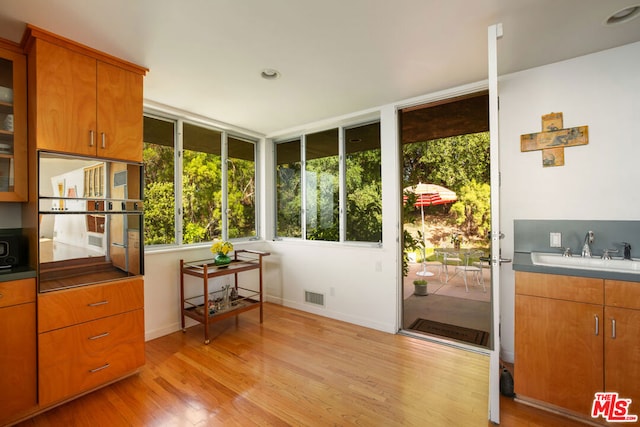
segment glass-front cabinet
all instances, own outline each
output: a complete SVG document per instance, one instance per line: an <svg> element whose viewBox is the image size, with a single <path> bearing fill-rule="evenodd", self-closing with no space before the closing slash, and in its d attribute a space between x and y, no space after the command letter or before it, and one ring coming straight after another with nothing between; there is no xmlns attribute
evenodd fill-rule
<svg viewBox="0 0 640 427"><path fill-rule="evenodd" d="M19 202L26 201L28 197L27 182L26 96L26 59L19 46L7 41L0 39L0 202Z"/></svg>

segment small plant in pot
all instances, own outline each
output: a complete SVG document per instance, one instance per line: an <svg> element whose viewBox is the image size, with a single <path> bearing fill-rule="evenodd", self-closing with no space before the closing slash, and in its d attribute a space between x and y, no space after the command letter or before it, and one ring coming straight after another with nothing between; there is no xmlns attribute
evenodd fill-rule
<svg viewBox="0 0 640 427"><path fill-rule="evenodd" d="M428 295L427 289L427 285L428 283L426 280L422 279L418 279L413 281L414 287L414 295L420 296L424 296Z"/></svg>

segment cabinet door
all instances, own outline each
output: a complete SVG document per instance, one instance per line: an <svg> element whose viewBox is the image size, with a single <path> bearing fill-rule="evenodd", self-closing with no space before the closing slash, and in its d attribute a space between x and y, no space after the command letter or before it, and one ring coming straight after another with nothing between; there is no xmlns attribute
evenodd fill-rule
<svg viewBox="0 0 640 427"><path fill-rule="evenodd" d="M97 138L96 131L96 59L51 43L38 39L29 57L30 91L35 89L35 93L30 93L31 104L36 104L34 113L37 149L67 152L83 155L95 155Z"/></svg>
<svg viewBox="0 0 640 427"><path fill-rule="evenodd" d="M110 64L98 62L97 70L98 96L98 133L97 156L142 162L143 125L143 76Z"/></svg>
<svg viewBox="0 0 640 427"><path fill-rule="evenodd" d="M640 310L625 309L621 308L605 307L605 391L618 392L620 397L632 399L631 413L640 415ZM614 321L615 323L615 335L614 332Z"/></svg>
<svg viewBox="0 0 640 427"><path fill-rule="evenodd" d="M29 303L0 308L0 403L0 425L36 405L36 312L35 303Z"/></svg>
<svg viewBox="0 0 640 427"><path fill-rule="evenodd" d="M144 364L145 357L144 348L144 316L143 309L137 310L44 333L39 335L39 404L47 405L100 386L133 372Z"/></svg>
<svg viewBox="0 0 640 427"><path fill-rule="evenodd" d="M0 40L0 201L19 202L28 200L27 166L27 112L26 89L26 60L25 55L3 48Z"/></svg>
<svg viewBox="0 0 640 427"><path fill-rule="evenodd" d="M603 309L601 305L582 303L522 295L517 295L515 310L515 372L514 381L516 394L548 403L583 414L589 414L595 393L603 390Z"/></svg>

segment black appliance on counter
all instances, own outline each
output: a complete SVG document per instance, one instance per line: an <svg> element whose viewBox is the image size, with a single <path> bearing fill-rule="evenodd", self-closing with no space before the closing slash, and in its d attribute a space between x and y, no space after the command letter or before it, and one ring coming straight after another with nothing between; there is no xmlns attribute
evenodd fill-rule
<svg viewBox="0 0 640 427"><path fill-rule="evenodd" d="M142 193L143 173L142 164L104 159L72 156L40 151L38 155L39 229L39 246L38 257L39 291L44 292L144 274L143 227L143 200Z"/></svg>
<svg viewBox="0 0 640 427"><path fill-rule="evenodd" d="M10 229L0 229L0 270L3 271L25 264L27 260L27 239L21 234L20 230Z"/></svg>

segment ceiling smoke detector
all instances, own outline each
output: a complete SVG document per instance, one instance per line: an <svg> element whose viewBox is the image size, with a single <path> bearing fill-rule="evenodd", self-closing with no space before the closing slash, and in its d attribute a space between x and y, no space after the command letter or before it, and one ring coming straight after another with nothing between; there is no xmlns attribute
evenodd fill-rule
<svg viewBox="0 0 640 427"><path fill-rule="evenodd" d="M629 21L637 17L640 13L640 4L635 4L637 5L628 6L615 12L608 17L604 22L605 25L614 25L624 23Z"/></svg>
<svg viewBox="0 0 640 427"><path fill-rule="evenodd" d="M280 73L280 72L274 69L266 68L268 69L264 69L261 73L261 77L268 80L274 80L279 78L281 74Z"/></svg>

